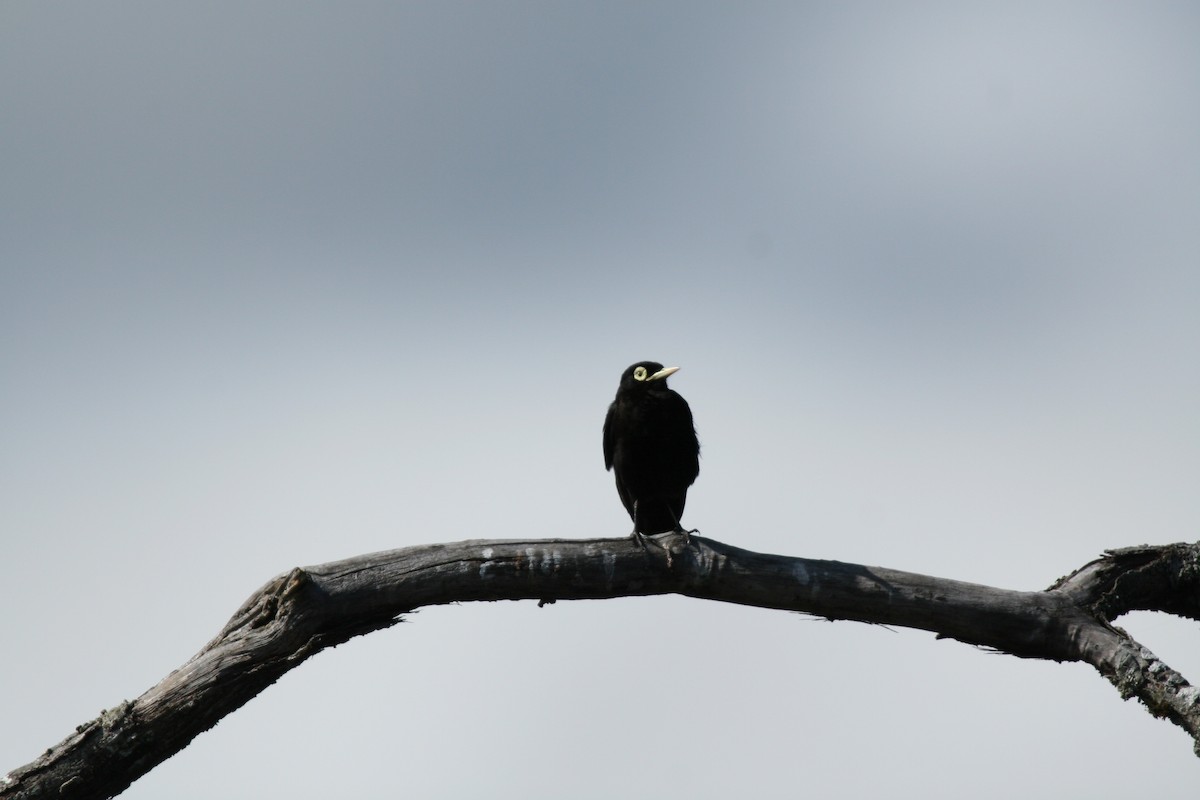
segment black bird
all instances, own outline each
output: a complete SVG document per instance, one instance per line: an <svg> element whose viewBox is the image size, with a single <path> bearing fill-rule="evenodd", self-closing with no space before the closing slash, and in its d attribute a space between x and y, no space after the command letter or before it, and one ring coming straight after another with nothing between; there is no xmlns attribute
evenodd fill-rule
<svg viewBox="0 0 1200 800"><path fill-rule="evenodd" d="M630 366L622 375L615 398L608 410L603 431L603 446L606 468L614 471L616 487L622 502L634 522L633 536L672 531L687 533L680 524L688 490L699 473L699 445L690 408L681 396L667 387L667 380L679 367L664 368L660 363L644 361Z"/></svg>

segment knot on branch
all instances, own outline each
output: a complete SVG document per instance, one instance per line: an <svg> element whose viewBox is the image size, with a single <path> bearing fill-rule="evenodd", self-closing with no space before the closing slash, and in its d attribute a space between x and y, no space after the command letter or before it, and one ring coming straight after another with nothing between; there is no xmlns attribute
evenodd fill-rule
<svg viewBox="0 0 1200 800"><path fill-rule="evenodd" d="M237 611L216 638L221 639L243 629L256 630L275 622L285 616L290 606L294 604L300 591L312 581L306 570L298 567L274 578L252 595Z"/></svg>

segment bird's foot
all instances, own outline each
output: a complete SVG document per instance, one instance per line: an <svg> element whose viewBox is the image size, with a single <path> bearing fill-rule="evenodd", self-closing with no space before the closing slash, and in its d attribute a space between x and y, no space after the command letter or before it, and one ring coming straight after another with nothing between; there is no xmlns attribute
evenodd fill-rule
<svg viewBox="0 0 1200 800"><path fill-rule="evenodd" d="M630 538L634 539L643 551L648 551L647 543L653 543L655 547L661 549L665 555L668 569L673 568L673 548L658 536L652 536L636 530L630 534ZM673 531L664 531L662 536L672 532L683 536L685 545L690 544L690 534L699 533L698 529L687 530L680 527Z"/></svg>
<svg viewBox="0 0 1200 800"><path fill-rule="evenodd" d="M700 529L684 529L679 526L674 532L682 536L686 545L691 543L691 534L698 534Z"/></svg>

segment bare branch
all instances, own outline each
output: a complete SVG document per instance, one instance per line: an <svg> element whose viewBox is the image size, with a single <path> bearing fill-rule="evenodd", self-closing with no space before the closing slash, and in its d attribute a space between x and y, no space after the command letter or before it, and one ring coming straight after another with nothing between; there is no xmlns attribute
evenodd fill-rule
<svg viewBox="0 0 1200 800"><path fill-rule="evenodd" d="M255 592L203 650L138 698L111 709L0 782L0 799L42 797L111 798L311 655L356 636L390 626L403 614L423 606L456 602L533 599L542 602L676 593L697 598L915 628L1022 657L1090 663L1116 686L1123 697L1139 697L1154 715L1167 718L1187 731L1200 746L1200 692L1110 621L1130 609L1157 609L1195 619L1200 608L1200 543L1114 550L1040 592L1019 592L877 567L756 553L695 536L689 544L674 534L653 538L646 548L629 539L499 541L479 540L399 549L291 571L272 580Z"/></svg>

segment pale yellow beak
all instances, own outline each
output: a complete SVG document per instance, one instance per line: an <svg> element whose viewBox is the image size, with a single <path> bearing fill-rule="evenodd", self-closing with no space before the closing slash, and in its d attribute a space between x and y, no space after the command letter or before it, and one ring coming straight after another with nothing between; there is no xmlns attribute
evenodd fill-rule
<svg viewBox="0 0 1200 800"><path fill-rule="evenodd" d="M646 378L647 382L666 378L679 370L679 367L666 367Z"/></svg>

